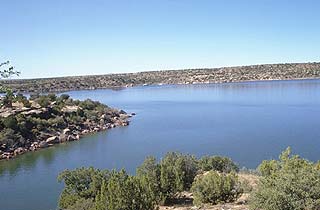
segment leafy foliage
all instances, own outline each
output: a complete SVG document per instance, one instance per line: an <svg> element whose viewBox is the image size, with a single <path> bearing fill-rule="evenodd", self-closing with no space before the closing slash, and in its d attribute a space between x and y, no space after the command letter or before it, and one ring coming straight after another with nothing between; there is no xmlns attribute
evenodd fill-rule
<svg viewBox="0 0 320 210"><path fill-rule="evenodd" d="M51 99L49 96L42 95L40 96L36 99L36 102L42 107L46 107L50 105Z"/></svg>
<svg viewBox="0 0 320 210"><path fill-rule="evenodd" d="M315 164L296 155L291 155L290 147L280 155L279 160L264 161L259 167L260 172L263 175L256 191L252 194L251 201L251 205L252 209L275 210L281 209L286 210L315 210L320 208L320 169L318 164Z"/></svg>
<svg viewBox="0 0 320 210"><path fill-rule="evenodd" d="M242 192L238 178L234 173L225 174L223 173L219 173L215 171L209 171L208 173L197 178L195 180L192 186L191 190L194 196L194 202L196 205L200 205L204 203L216 204L219 203L232 202L236 200L240 196Z"/></svg>
<svg viewBox="0 0 320 210"><path fill-rule="evenodd" d="M133 209L137 210L154 209L154 204L152 199L145 189L141 184L140 180L133 176L127 175L125 171L121 170L120 172L112 171L110 178L104 192L102 187L102 192L106 197L106 209L111 210L116 210L120 209L127 210L133 210Z"/></svg>
<svg viewBox="0 0 320 210"><path fill-rule="evenodd" d="M13 150L18 146L30 145L34 141L40 140L43 133L49 133L56 135L64 129L71 125L72 126L78 126L79 128L83 127L84 122L95 124L101 123L101 115L109 114L103 123L107 123L110 118L117 115L117 113L107 106L95 101L80 101L71 99L68 95L64 94L58 97L54 94L42 95L35 94L31 96L29 100L21 94L14 95L12 92L6 95L3 101L6 105L8 112L13 111L8 117L0 117L0 141L4 144L1 150L4 151ZM27 114L20 112L14 112L15 107L11 108L13 102L20 102L19 106L23 106L27 108L33 107L31 111L36 111L35 113ZM68 112L62 110L67 106L78 107L77 111ZM87 104L88 102L91 106L83 106L83 109L75 104ZM39 109L37 102L41 107L46 109ZM89 110L85 108L91 108Z"/></svg>
<svg viewBox="0 0 320 210"><path fill-rule="evenodd" d="M13 66L10 66L10 62L9 61L5 61L7 62L0 63L0 79L3 78L8 78L13 75L19 75L20 73L21 72L15 71Z"/></svg>
<svg viewBox="0 0 320 210"><path fill-rule="evenodd" d="M237 165L229 158L228 157L214 156L208 157L210 156L203 156L199 161L199 166L201 170L206 171L213 170L221 172L229 173L233 171L239 171L239 169Z"/></svg>
<svg viewBox="0 0 320 210"><path fill-rule="evenodd" d="M97 210L106 210L104 209L113 210L138 210L153 209L155 204L152 198L143 186L140 180L136 177L128 175L124 170L118 171L102 171L91 168L87 169L81 168L73 171L66 171L59 175L58 180L65 182L65 188L60 197L59 204L60 208L67 209L80 205L89 205L92 209L91 203L88 204L88 200L94 202L94 208Z"/></svg>
<svg viewBox="0 0 320 210"><path fill-rule="evenodd" d="M80 168L73 171L67 170L61 173L58 177L58 181L62 182L63 180L65 187L61 194L59 202L59 206L66 209L76 204L79 199L94 199L98 194L101 188L103 180L108 180L110 172L106 170L102 171L91 167L89 168Z"/></svg>
<svg viewBox="0 0 320 210"><path fill-rule="evenodd" d="M189 190L196 175L198 170L198 167L196 159L194 156L186 155L181 154L172 152L167 154L160 163L160 168L161 172L160 179L162 195L163 202L177 192L180 192L185 190Z"/></svg>
<svg viewBox="0 0 320 210"><path fill-rule="evenodd" d="M20 147L20 146L25 144L26 140L20 135L16 133L15 132L13 129L9 128L4 128L0 133L0 143L2 147L10 148L11 147Z"/></svg>
<svg viewBox="0 0 320 210"><path fill-rule="evenodd" d="M154 157L151 156L146 158L144 162L137 169L136 174L137 176L140 180L142 185L146 190L148 192L152 199L155 203L159 203L161 200L161 191L160 174L161 176L160 166Z"/></svg>
<svg viewBox="0 0 320 210"><path fill-rule="evenodd" d="M154 209L156 205L170 201L177 193L190 189L199 170L198 161L194 156L174 152L166 153L164 158L159 162L153 157L147 157L143 163L136 169L136 176L128 175L124 170L118 171L102 171L91 168L87 169L83 168L77 169L73 171L65 171L59 176L59 180L65 182L65 188L60 197L59 206L64 209L77 205L78 202L87 204L88 199L94 201L96 210L123 210L139 210ZM232 194L233 196L240 191L234 191L234 187L236 183L234 174L222 178L224 185L222 186L225 194L221 195L230 200ZM217 186L208 186L212 188Z"/></svg>
<svg viewBox="0 0 320 210"><path fill-rule="evenodd" d="M69 207L68 210L95 210L95 205L92 199L87 199L81 198L75 202L75 204Z"/></svg>
<svg viewBox="0 0 320 210"><path fill-rule="evenodd" d="M15 75L19 76L20 72L16 71L15 71L13 66L10 66L10 62L9 61L5 61L7 62L0 63L0 79L12 77L10 76ZM13 94L11 89L4 86L0 85L0 92L2 93L6 93L6 94L5 98L1 101L0 102L0 107L4 106L8 106L11 107L11 105L13 98Z"/></svg>

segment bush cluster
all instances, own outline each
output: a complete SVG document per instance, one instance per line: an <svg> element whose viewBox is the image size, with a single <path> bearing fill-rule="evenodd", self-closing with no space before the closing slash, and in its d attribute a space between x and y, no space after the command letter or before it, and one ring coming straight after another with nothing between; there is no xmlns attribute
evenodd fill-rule
<svg viewBox="0 0 320 210"><path fill-rule="evenodd" d="M242 194L243 190L241 189L241 185L236 174L234 173L225 174L223 173L219 173L215 171L210 171L205 175L203 175L195 179L191 189L194 197L194 204L199 205L206 203L215 204L223 202L232 202L236 200Z"/></svg>
<svg viewBox="0 0 320 210"><path fill-rule="evenodd" d="M63 209L75 209L75 207L81 209L79 205L91 205L92 209L101 210L123 210L145 210L154 209L156 205L170 202L177 193L193 189L200 195L209 193L210 200L197 198L196 202L209 202L213 203L230 201L238 196L241 192L237 188L239 185L235 174L227 174L219 172L218 180L214 179L210 184L209 188L198 187L207 181L199 178L194 182L195 178L200 171L201 165L199 160L193 156L172 152L167 154L161 161L157 162L154 157L147 157L140 167L138 167L135 176L128 175L124 170L118 171L102 171L91 168L87 169L83 168L72 171L67 170L59 176L59 180L65 182L65 187L60 197L59 206ZM229 158L225 163L221 162L221 164L230 164ZM209 180L211 180L212 176L210 171ZM214 193L220 192L218 196Z"/></svg>
<svg viewBox="0 0 320 210"><path fill-rule="evenodd" d="M286 210L315 210L320 209L320 170L319 163L314 163L307 160L303 159L296 155L292 156L290 153L290 148L289 148L280 155L279 160L263 161L261 165L258 168L262 176L256 191L251 196L251 208L255 210L257 209L270 210L277 210L281 209Z"/></svg>
<svg viewBox="0 0 320 210"><path fill-rule="evenodd" d="M214 156L203 156L199 161L199 166L201 170L206 171L213 170L221 172L229 173L233 171L239 171L239 167L229 158L228 157Z"/></svg>
<svg viewBox="0 0 320 210"><path fill-rule="evenodd" d="M31 107L30 101L35 101L37 103L43 108L47 109L39 114L24 115L19 113L8 117L0 117L0 142L1 150L5 151L17 148L18 147L22 147L34 140L38 140L41 133L54 133L63 129L70 125L80 125L87 120L96 123L100 123L100 116L108 112L111 113L112 109L105 105L88 99L83 101L73 100L68 95L64 94L57 96L55 94L43 95L34 94L30 96L30 100L21 94L13 95L10 94L5 97L11 99L10 104L13 102L17 102L21 103L26 107ZM82 107L77 112L71 113L66 113L61 110L66 106L77 106Z"/></svg>

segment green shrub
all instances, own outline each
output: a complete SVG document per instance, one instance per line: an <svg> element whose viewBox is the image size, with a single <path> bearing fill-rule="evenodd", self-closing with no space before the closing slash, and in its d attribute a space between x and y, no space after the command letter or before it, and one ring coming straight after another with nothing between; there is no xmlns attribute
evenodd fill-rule
<svg viewBox="0 0 320 210"><path fill-rule="evenodd" d="M164 157L160 163L160 170L161 172L160 179L162 195L162 198L165 203L166 199L172 197L175 193L180 192L185 190L189 190L198 170L196 160L194 156L187 155L183 155L179 153L170 152Z"/></svg>
<svg viewBox="0 0 320 210"><path fill-rule="evenodd" d="M118 171L120 172L112 171L108 181L103 183L99 194L96 199L96 210L104 210L106 209L111 210L144 210L148 209L152 210L155 206L155 203L149 193L145 189L138 178L133 176L129 176L124 170Z"/></svg>
<svg viewBox="0 0 320 210"><path fill-rule="evenodd" d="M15 96L12 90L10 89L6 89L5 92L6 93L3 99L2 100L0 105L5 107L12 107L12 102L14 102ZM1 86L0 88L1 90Z"/></svg>
<svg viewBox="0 0 320 210"><path fill-rule="evenodd" d="M133 210L148 210L152 209L159 204L164 204L174 199L177 193L190 190L191 186L197 196L196 200L200 202L223 202L232 201L238 197L240 193L240 184L234 174L220 174L214 171L209 172L209 177L198 179L195 183L194 180L199 170L198 161L194 156L173 152L165 154L163 159L158 163L154 157L147 157L143 163L136 169L136 176L130 176L124 170L118 171L102 171L91 168L87 169L83 168L72 171L66 171L59 175L59 180L65 182L65 187L60 197L59 206L64 209L79 206L87 205L90 199L94 201L96 210ZM199 186L210 181L210 185L198 192ZM215 195L210 195L213 191Z"/></svg>
<svg viewBox="0 0 320 210"><path fill-rule="evenodd" d="M212 170L222 172L229 173L232 171L239 171L239 169L237 165L229 158L228 157L214 156L203 156L199 161L199 168L204 171L208 171Z"/></svg>
<svg viewBox="0 0 320 210"><path fill-rule="evenodd" d="M70 98L71 97L67 94L61 94L59 98L59 99L64 100L66 100Z"/></svg>
<svg viewBox="0 0 320 210"><path fill-rule="evenodd" d="M138 177L130 176L124 170L118 171L102 171L91 168L81 168L71 171L67 170L59 175L58 180L65 182L65 187L60 196L59 207L63 209L69 209L84 208L85 205L92 209L92 200L94 203L95 210L140 210L153 209L156 203Z"/></svg>
<svg viewBox="0 0 320 210"><path fill-rule="evenodd" d="M256 191L251 195L251 209L276 210L282 209L285 210L315 210L320 209L320 171L318 165L301 158L297 155L293 156L290 155L290 147L280 155L279 161L271 160L273 161L265 161L258 167L263 176L260 180Z"/></svg>
<svg viewBox="0 0 320 210"><path fill-rule="evenodd" d="M4 144L6 149L13 147L13 146L18 147L24 145L26 141L20 134L16 133L15 132L13 129L9 128L4 128L6 129L1 130L0 135L0 145L3 144Z"/></svg>
<svg viewBox="0 0 320 210"><path fill-rule="evenodd" d="M17 130L17 119L13 116L8 116L10 117L2 118L1 117L2 124L7 128L14 129L12 130Z"/></svg>
<svg viewBox="0 0 320 210"><path fill-rule="evenodd" d="M81 102L80 102L79 106L84 109L89 110L93 110L96 106L95 102L89 99L87 99L85 100Z"/></svg>
<svg viewBox="0 0 320 210"><path fill-rule="evenodd" d="M207 203L213 204L229 202L233 202L241 195L242 191L240 187L240 183L237 176L233 173L226 174L222 173L219 173L215 171L211 171L202 176L197 177L192 185L191 191L192 191L194 198L194 204L199 205Z"/></svg>
<svg viewBox="0 0 320 210"><path fill-rule="evenodd" d="M46 107L50 105L50 98L44 95L43 95L36 99L36 102L42 107Z"/></svg>
<svg viewBox="0 0 320 210"><path fill-rule="evenodd" d="M95 205L93 199L87 199L82 198L78 199L75 203L75 204L68 208L68 210L95 210Z"/></svg>
<svg viewBox="0 0 320 210"><path fill-rule="evenodd" d="M160 170L160 166L157 162L155 158L151 156L152 157L147 157L142 164L138 167L136 171L136 175L139 179L152 198L156 203L159 203L161 199L160 194L161 196L161 189L160 178L161 174Z"/></svg>
<svg viewBox="0 0 320 210"><path fill-rule="evenodd" d="M50 92L47 96L51 102L53 102L57 100L57 96L55 94L51 93Z"/></svg>
<svg viewBox="0 0 320 210"><path fill-rule="evenodd" d="M22 136L26 137L30 137L32 136L32 132L31 131L34 126L34 125L30 119L31 118L27 118L22 115L17 115L16 117L17 123L17 125L18 129Z"/></svg>
<svg viewBox="0 0 320 210"><path fill-rule="evenodd" d="M66 170L58 176L58 181L65 183L65 187L60 196L59 203L59 208L66 209L74 205L80 199L95 199L95 198L100 190L103 180L107 180L110 172L106 170L102 171L91 167L89 168L80 168L72 171Z"/></svg>
<svg viewBox="0 0 320 210"><path fill-rule="evenodd" d="M16 101L21 103L25 106L23 107L27 107L30 108L31 106L31 105L28 99L24 95L19 93L19 94L16 95L14 101Z"/></svg>
<svg viewBox="0 0 320 210"><path fill-rule="evenodd" d="M272 174L278 170L280 169L280 165L279 165L278 161L274 160L268 160L270 161L264 160L258 167L258 172L263 176L268 176Z"/></svg>

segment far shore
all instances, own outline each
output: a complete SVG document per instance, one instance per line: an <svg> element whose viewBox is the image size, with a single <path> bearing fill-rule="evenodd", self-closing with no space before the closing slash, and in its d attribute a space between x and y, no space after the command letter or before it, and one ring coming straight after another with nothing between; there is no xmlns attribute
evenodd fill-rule
<svg viewBox="0 0 320 210"><path fill-rule="evenodd" d="M132 73L79 76L74 76L50 78L28 79L20 79L4 80L0 81L0 85L4 85L16 92L25 93L37 93L64 92L78 90L114 89L120 89L128 87L159 85L178 85L201 84L210 84L229 83L246 82L269 81L305 80L310 79L320 79L320 63L288 63L286 64L270 64L245 66L214 68L175 70L155 71Z"/></svg>

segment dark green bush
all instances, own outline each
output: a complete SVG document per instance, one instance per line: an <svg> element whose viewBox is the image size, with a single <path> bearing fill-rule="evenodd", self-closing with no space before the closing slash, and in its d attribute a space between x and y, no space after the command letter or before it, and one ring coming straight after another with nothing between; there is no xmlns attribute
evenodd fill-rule
<svg viewBox="0 0 320 210"><path fill-rule="evenodd" d="M95 102L89 99L87 99L82 102L80 102L79 106L84 109L89 110L93 110L96 106Z"/></svg>
<svg viewBox="0 0 320 210"><path fill-rule="evenodd" d="M205 174L200 176L196 178L192 185L191 191L192 191L194 198L194 204L199 205L207 203L213 204L231 202L235 201L242 193L242 190L240 186L240 182L238 181L238 177L233 173L226 174L224 173L219 173L215 171L210 171Z"/></svg>
<svg viewBox="0 0 320 210"><path fill-rule="evenodd" d="M36 101L41 107L45 107L49 106L51 102L49 97L44 95L40 96L40 97L36 99Z"/></svg>
<svg viewBox="0 0 320 210"><path fill-rule="evenodd" d="M251 196L251 209L276 210L282 209L285 210L316 210L320 209L320 172L319 165L303 159L296 155L291 157L290 152L290 148L289 148L281 154L279 160L264 161L259 167L259 169L262 175L256 191Z"/></svg>
<svg viewBox="0 0 320 210"><path fill-rule="evenodd" d="M90 199L94 200L96 210L123 210L145 210L154 209L155 205L166 203L173 201L177 193L188 190L192 187L199 197L203 194L210 193L214 190L219 194L211 195L209 202L223 202L231 201L236 198L240 193L240 185L237 180L237 177L233 174L222 174L214 178L205 189L206 191L199 192L194 189L199 189L198 185L205 182L207 178L198 180L196 184L193 184L199 170L198 164L198 160L193 156L174 152L170 152L158 163L154 157L147 157L143 163L137 169L136 176L130 176L124 170L120 171L102 171L91 168L87 169L82 168L72 171L65 171L59 176L59 180L65 182L65 188L60 197L59 205L62 209L77 206L87 205ZM211 171L208 180L218 172ZM207 200L203 200L198 198L199 202L208 202Z"/></svg>
<svg viewBox="0 0 320 210"><path fill-rule="evenodd" d="M12 130L17 130L17 119L13 116L8 116L10 117L2 118L1 117L2 124L7 128L14 129Z"/></svg>
<svg viewBox="0 0 320 210"><path fill-rule="evenodd" d="M59 98L59 99L64 100L66 100L70 98L71 97L67 94L61 94Z"/></svg>
<svg viewBox="0 0 320 210"><path fill-rule="evenodd" d="M203 156L199 161L199 168L204 171L208 171L212 170L222 172L228 173L232 171L239 171L239 169L237 165L229 158L228 157L214 156Z"/></svg>
<svg viewBox="0 0 320 210"><path fill-rule="evenodd" d="M56 101L57 97L55 94L51 93L50 92L47 96L51 102L52 102Z"/></svg>
<svg viewBox="0 0 320 210"><path fill-rule="evenodd" d="M160 179L162 195L162 199L165 201L168 198L172 197L175 193L190 189L195 176L196 176L198 169L196 160L194 156L185 155L178 153L171 152L166 155L160 162L160 168L161 172Z"/></svg>
<svg viewBox="0 0 320 210"><path fill-rule="evenodd" d="M160 177L161 175L160 166L157 162L155 158L151 156L152 157L147 157L144 161L137 169L136 174L139 179L140 179L141 183L149 193L153 200L158 204L161 200L161 188Z"/></svg>
<svg viewBox="0 0 320 210"><path fill-rule="evenodd" d="M26 141L27 140L20 135L21 134L16 133L13 129L7 128L6 128L0 131L0 145L3 144L4 144L6 149L13 147L13 146L18 147L24 145Z"/></svg>
<svg viewBox="0 0 320 210"><path fill-rule="evenodd" d="M75 204L69 207L68 210L96 210L94 201L92 200L94 199L87 199L81 198L75 202Z"/></svg>
<svg viewBox="0 0 320 210"><path fill-rule="evenodd" d="M104 210L106 209L111 210L145 210L149 209L151 210L155 208L155 203L150 195L143 186L138 178L133 176L129 176L124 170L118 171L120 172L112 171L109 178L106 183L105 181L102 186L99 194L96 199L96 210Z"/></svg>
<svg viewBox="0 0 320 210"><path fill-rule="evenodd" d="M60 197L59 203L59 207L63 209L71 209L82 208L85 206L92 208L92 202L94 202L94 206L96 210L141 210L154 209L155 203L152 197L141 182L139 178L128 175L124 170L118 171L102 171L91 168L87 169L83 168L72 171L67 170L60 174L58 180L60 181L64 181L65 187Z"/></svg>
<svg viewBox="0 0 320 210"><path fill-rule="evenodd" d="M59 203L59 208L66 209L76 204L79 199L95 199L95 198L100 190L103 180L108 180L109 174L110 172L106 170L102 171L91 167L89 168L80 168L72 171L68 170L61 173L58 177L58 181L65 183L65 187L60 196Z"/></svg>

